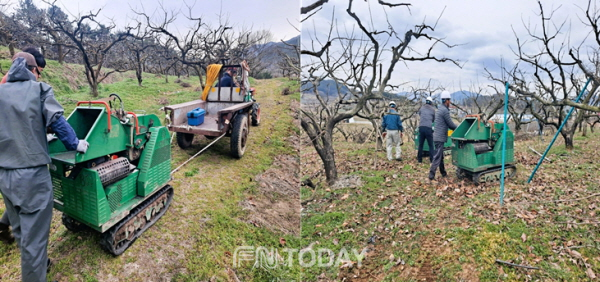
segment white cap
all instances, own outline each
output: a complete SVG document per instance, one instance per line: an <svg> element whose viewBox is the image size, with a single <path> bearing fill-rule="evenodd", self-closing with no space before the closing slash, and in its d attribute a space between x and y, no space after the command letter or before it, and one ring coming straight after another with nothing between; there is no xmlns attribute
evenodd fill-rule
<svg viewBox="0 0 600 282"><path fill-rule="evenodd" d="M439 98L444 99L451 99L451 96L449 92L445 90L441 93L441 97Z"/></svg>
<svg viewBox="0 0 600 282"><path fill-rule="evenodd" d="M427 97L426 100L427 101L433 102L431 101L433 101L431 97Z"/></svg>
<svg viewBox="0 0 600 282"><path fill-rule="evenodd" d="M394 107L395 108L396 107L396 103L393 101L392 100L389 104L389 107Z"/></svg>

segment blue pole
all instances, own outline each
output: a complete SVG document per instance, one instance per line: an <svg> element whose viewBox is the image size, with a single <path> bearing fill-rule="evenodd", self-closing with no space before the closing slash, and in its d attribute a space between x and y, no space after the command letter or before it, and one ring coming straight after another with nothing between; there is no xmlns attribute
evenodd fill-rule
<svg viewBox="0 0 600 282"><path fill-rule="evenodd" d="M531 175L529 179L528 178L528 183L530 183L534 176L537 170L545 158L545 157L555 141L558 135L561 131L564 125L565 125L573 111L574 111L575 107L572 107L563 122L558 129L554 137L548 146L546 150L538 162ZM591 80L591 78L589 78L585 85L582 89L578 97L576 98L575 103L579 102L580 99Z"/></svg>
<svg viewBox="0 0 600 282"><path fill-rule="evenodd" d="M502 165L501 178L500 183L501 181L500 192L500 203L501 207L503 205L504 191L505 165L505 161L506 139L507 122L508 102L508 98L509 84L510 83L506 82L505 92L504 107L504 120L502 136Z"/></svg>

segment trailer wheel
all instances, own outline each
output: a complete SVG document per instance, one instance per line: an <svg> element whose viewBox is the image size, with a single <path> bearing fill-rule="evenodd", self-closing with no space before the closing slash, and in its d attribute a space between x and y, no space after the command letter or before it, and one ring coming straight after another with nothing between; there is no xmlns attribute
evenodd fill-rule
<svg viewBox="0 0 600 282"><path fill-rule="evenodd" d="M245 112L244 114L237 114L234 120L233 128L230 140L231 148L231 152L232 156L238 159L242 157L245 151L246 147L247 139L249 130L248 129L248 116Z"/></svg>
<svg viewBox="0 0 600 282"><path fill-rule="evenodd" d="M177 143L181 149L186 149L191 146L194 136L194 134L188 133L177 132L176 136L177 138Z"/></svg>
<svg viewBox="0 0 600 282"><path fill-rule="evenodd" d="M256 104L253 104L253 108L251 120L253 126L257 126L260 125L260 106L258 103L254 103Z"/></svg>

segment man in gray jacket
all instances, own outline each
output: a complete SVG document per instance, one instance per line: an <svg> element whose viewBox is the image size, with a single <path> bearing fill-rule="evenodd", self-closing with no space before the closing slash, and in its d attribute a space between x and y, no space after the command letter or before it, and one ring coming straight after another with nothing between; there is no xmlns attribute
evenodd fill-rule
<svg viewBox="0 0 600 282"><path fill-rule="evenodd" d="M10 244L10 243L14 242L14 238L10 231L10 224L8 215L5 211L0 219L0 241ZM41 72L46 66L46 62L44 56L40 53L36 47L31 46L24 49L23 48L23 52L29 53L34 56L37 66L37 71L41 73ZM5 84L8 76L8 73L0 80L0 84Z"/></svg>
<svg viewBox="0 0 600 282"><path fill-rule="evenodd" d="M53 192L50 174L47 166L51 161L48 151L46 128L51 126L67 149L85 153L89 144L84 140L78 140L73 130L63 117L64 110L56 100L52 89L49 85L36 81L40 74L34 57L30 53L20 52L13 57L13 63L8 72L7 83L0 85L0 149L0 189L15 239L21 251L21 268L23 281L45 281L48 263L47 248L53 205Z"/></svg>
<svg viewBox="0 0 600 282"><path fill-rule="evenodd" d="M444 156L443 152L444 146L444 142L446 142L448 135L448 128L453 130L457 127L451 119L449 109L451 97L449 91L443 91L441 94L442 106L440 106L435 115L435 131L433 135L433 139L435 148L433 159L428 176L429 180L434 180L437 168L439 167L442 177L446 177L447 173L444 166Z"/></svg>
<svg viewBox="0 0 600 282"><path fill-rule="evenodd" d="M433 153L434 149L433 140L433 132L432 125L435 119L435 113L436 109L432 104L432 98L427 96L426 100L426 104L421 107L418 113L420 117L419 126L419 139L417 159L419 163L422 163L423 151L424 142L427 141L429 148L429 155L430 163L434 162L433 161Z"/></svg>

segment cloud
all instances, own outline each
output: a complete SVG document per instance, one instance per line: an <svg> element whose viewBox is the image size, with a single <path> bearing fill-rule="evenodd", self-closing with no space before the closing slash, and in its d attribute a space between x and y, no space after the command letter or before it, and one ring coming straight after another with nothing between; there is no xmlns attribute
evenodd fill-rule
<svg viewBox="0 0 600 282"><path fill-rule="evenodd" d="M385 31L389 24L397 31L400 39L407 30L424 23L436 28L428 34L444 39L447 43L458 45L450 49L440 45L435 48L434 55L455 59L462 62L462 69L450 63L424 62L406 62L398 65L393 76L395 84L409 83L407 85L422 83L431 80L444 87L450 87L449 91L457 91L458 87L474 83L489 84L484 75L485 67L494 72L499 72L501 62L510 67L516 63L516 57L511 49L516 49L517 45L515 34L523 41L530 38L524 25L539 33L541 22L539 15L539 7L536 1L509 0L501 1L464 0L444 1L422 0L413 2L410 8L403 7L385 8L373 1L355 1L354 10L366 26ZM331 0L316 14L302 25L303 33L303 48L311 47L311 38L324 38L333 24L339 30L348 30L357 29L356 23L346 15L347 0ZM562 1L558 0L547 0L542 3L547 16L552 14L554 22L558 24L566 22L555 44L555 48L559 48L564 38L570 37L572 44L582 41L587 34L587 29L580 23L581 7L586 8L587 0ZM411 47L421 53L425 52L430 43L423 40L412 40ZM541 48L537 42L529 42L525 47L528 52L537 52ZM336 19L332 21L331 16L335 12ZM414 50L406 55L417 54ZM389 44L397 43L394 39Z"/></svg>

